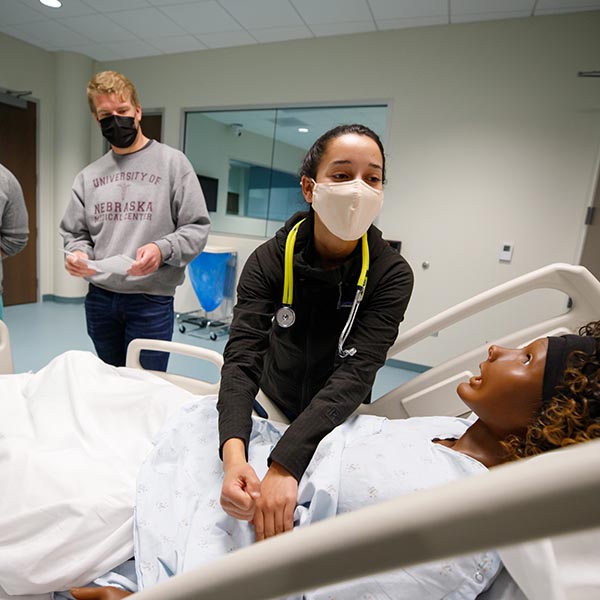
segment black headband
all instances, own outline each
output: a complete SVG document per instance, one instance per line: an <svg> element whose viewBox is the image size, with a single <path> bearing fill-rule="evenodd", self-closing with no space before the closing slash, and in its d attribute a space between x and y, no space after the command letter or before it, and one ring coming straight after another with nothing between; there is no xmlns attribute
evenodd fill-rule
<svg viewBox="0 0 600 600"><path fill-rule="evenodd" d="M568 358L575 351L581 351L593 356L596 352L596 339L590 336L568 335L564 335L559 337L548 337L548 347L543 382L543 402L546 403L550 401L555 394L556 388L562 381Z"/></svg>

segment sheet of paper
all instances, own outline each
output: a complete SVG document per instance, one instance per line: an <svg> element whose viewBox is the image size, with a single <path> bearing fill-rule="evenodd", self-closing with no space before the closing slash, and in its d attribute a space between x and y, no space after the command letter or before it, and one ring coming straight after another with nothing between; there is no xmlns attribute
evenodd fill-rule
<svg viewBox="0 0 600 600"><path fill-rule="evenodd" d="M99 260L88 260L87 262L89 267L94 269L100 272L120 274L121 275L126 275L134 261L132 258L124 255L116 255Z"/></svg>
<svg viewBox="0 0 600 600"><path fill-rule="evenodd" d="M90 268L100 272L126 275L134 261L134 259L124 255L120 254L98 260L85 259L78 256L78 259L83 261ZM72 252L65 251L65 254L69 255L73 255Z"/></svg>

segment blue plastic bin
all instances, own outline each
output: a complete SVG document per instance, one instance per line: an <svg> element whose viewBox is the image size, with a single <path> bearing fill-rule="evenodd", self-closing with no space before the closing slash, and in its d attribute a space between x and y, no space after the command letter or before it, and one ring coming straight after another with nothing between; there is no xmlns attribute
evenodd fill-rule
<svg viewBox="0 0 600 600"><path fill-rule="evenodd" d="M216 247L207 246L204 251L193 260L188 266L189 275L194 290L202 308L208 313L213 311L220 306L225 296L233 296L232 292L231 272L236 270L231 268L234 258L237 254L234 248Z"/></svg>

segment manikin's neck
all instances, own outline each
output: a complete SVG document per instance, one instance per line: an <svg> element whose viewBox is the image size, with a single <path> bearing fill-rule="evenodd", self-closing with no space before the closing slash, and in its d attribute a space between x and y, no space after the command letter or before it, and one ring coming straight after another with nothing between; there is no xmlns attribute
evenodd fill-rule
<svg viewBox="0 0 600 600"><path fill-rule="evenodd" d="M437 442L452 448L469 456L480 462L489 468L496 466L505 462L503 449L498 439L486 425L479 419L465 431L465 432L458 440L438 440Z"/></svg>

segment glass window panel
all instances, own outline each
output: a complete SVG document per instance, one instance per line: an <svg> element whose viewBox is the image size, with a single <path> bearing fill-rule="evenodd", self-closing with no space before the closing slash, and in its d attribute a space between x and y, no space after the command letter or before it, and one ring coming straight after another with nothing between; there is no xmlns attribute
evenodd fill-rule
<svg viewBox="0 0 600 600"><path fill-rule="evenodd" d="M346 106L210 111L191 111L186 113L185 124L184 151L196 170L211 211L212 229L216 232L270 237L293 213L309 208L301 193L298 173L305 153L318 137L336 125L347 123L360 123L372 128L383 140L386 128L387 105Z"/></svg>
<svg viewBox="0 0 600 600"><path fill-rule="evenodd" d="M271 236L281 227L285 220L299 210L307 210L308 205L302 196L298 174L305 154L316 140L324 133L337 125L359 123L368 126L384 140L386 128L387 106L383 105L349 106L282 108L277 110L277 114L273 155L273 171L286 173L296 181L296 190L291 187L287 188L285 193L273 185L271 196L271 209L268 215L266 235Z"/></svg>
<svg viewBox="0 0 600 600"><path fill-rule="evenodd" d="M184 151L198 175L218 179L218 194L215 211L210 212L213 231L218 232L261 236L265 236L265 221L267 213L261 214L252 203L248 203L249 185L249 166L261 167L267 170L271 168L276 109L260 109L258 110L193 112L186 113L185 126Z"/></svg>

